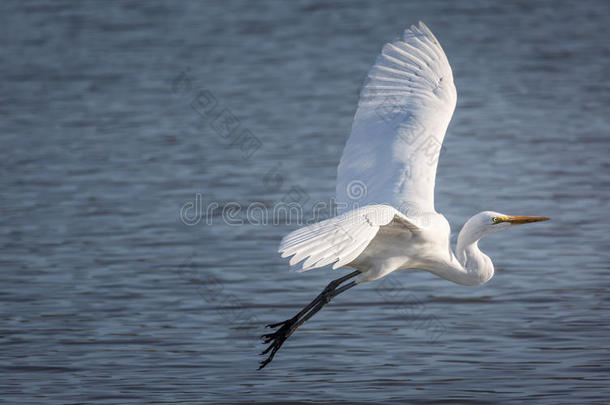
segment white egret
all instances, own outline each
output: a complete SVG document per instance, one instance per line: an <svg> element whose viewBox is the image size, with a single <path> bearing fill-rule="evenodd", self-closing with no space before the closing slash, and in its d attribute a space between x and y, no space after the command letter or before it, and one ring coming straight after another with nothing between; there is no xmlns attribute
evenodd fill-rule
<svg viewBox="0 0 610 405"><path fill-rule="evenodd" d="M299 265L298 271L305 271L333 264L332 268L349 267L356 271L333 281L308 305L293 318L267 327L278 328L274 333L263 335L264 343L269 345L261 354L271 353L261 363L260 369L270 362L283 343L293 332L337 295L361 283L375 280L397 270L416 269L425 270L455 283L472 286L486 283L494 275L494 267L490 258L477 247L481 238L514 225L549 220L542 216L512 216L490 211L478 213L466 222L459 234L455 254L450 248L450 223L434 209L434 188L438 157L443 139L456 104L456 92L449 63L438 41L425 24L420 23L405 30L402 39L386 44L369 73L361 94L351 133L339 163L336 196L340 215L294 231L282 239L279 250L283 257L291 256L290 265Z"/></svg>

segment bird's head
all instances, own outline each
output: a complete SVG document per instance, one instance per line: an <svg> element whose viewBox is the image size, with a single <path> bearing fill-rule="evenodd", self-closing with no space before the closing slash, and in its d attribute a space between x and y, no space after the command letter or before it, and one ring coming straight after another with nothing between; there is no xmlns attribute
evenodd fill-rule
<svg viewBox="0 0 610 405"><path fill-rule="evenodd" d="M462 229L464 236L468 235L467 239L469 239L468 243L472 243L480 239L493 233L507 229L515 225L527 224L530 223L550 220L546 217L536 216L513 216L491 211L485 211L477 214L469 219Z"/></svg>

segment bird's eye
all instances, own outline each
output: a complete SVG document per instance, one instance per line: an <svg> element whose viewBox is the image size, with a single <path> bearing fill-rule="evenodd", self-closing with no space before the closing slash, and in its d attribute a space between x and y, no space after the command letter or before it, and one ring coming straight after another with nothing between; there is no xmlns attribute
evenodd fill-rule
<svg viewBox="0 0 610 405"><path fill-rule="evenodd" d="M493 224L497 224L502 222L501 218L499 217L493 217L492 220Z"/></svg>

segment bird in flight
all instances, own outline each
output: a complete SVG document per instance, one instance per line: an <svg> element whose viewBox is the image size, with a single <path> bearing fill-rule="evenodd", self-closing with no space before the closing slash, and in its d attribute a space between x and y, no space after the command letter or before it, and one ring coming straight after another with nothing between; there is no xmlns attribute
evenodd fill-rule
<svg viewBox="0 0 610 405"><path fill-rule="evenodd" d="M494 267L490 258L479 249L478 242L481 238L516 225L549 220L538 216L513 216L491 211L480 212L469 219L460 231L454 254L450 245L450 225L443 215L436 212L434 206L434 189L438 158L444 136L456 105L457 97L449 62L437 39L425 24L420 23L405 30L402 38L386 44L369 72L361 93L351 132L338 167L336 199L339 216L293 231L282 239L279 248L282 258L291 256L290 263L298 271L305 271L333 264L331 268L348 267L354 271L329 283L314 300L293 317L285 321L267 326L277 331L262 336L264 343L270 345L260 354L269 356L260 363L260 370L271 361L284 342L304 323L339 294L359 284L379 279L397 270L415 269L424 270L458 284L470 286L481 285L494 275Z"/></svg>

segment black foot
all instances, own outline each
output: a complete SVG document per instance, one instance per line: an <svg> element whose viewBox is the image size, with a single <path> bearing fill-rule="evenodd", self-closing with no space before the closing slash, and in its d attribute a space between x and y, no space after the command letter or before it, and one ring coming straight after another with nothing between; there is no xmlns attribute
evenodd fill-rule
<svg viewBox="0 0 610 405"><path fill-rule="evenodd" d="M263 343L270 345L260 354L263 355L269 353L268 357L264 360L260 362L259 370L263 368L271 362L277 352L285 341L304 323L319 311L337 295L356 285L355 280L349 283L339 287L344 282L360 274L358 270L329 283L319 295L315 299L292 318L282 322L267 325L267 327L274 328L279 328L275 332L262 335Z"/></svg>
<svg viewBox="0 0 610 405"><path fill-rule="evenodd" d="M294 319L290 319L277 323L273 324L269 324L265 326L268 328L275 328L282 325L290 323L294 323ZM264 334L263 336L265 336Z"/></svg>
<svg viewBox="0 0 610 405"><path fill-rule="evenodd" d="M260 339L263 339L263 344L271 344L259 354L264 355L271 351L267 359L260 362L259 370L263 368L272 361L273 357L280 348L284 342L292 333L294 331L293 326L296 322L293 318L279 323L267 325L267 327L274 328L281 326L279 329L272 333L262 335Z"/></svg>

